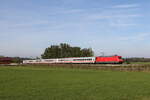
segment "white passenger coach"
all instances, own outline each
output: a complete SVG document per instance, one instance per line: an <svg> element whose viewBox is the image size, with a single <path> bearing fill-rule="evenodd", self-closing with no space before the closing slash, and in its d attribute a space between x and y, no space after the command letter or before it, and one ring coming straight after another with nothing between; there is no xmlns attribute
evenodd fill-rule
<svg viewBox="0 0 150 100"><path fill-rule="evenodd" d="M23 60L23 64L47 64L60 63L95 63L95 57L75 57L73 58L63 58L49 59L44 59L30 60Z"/></svg>

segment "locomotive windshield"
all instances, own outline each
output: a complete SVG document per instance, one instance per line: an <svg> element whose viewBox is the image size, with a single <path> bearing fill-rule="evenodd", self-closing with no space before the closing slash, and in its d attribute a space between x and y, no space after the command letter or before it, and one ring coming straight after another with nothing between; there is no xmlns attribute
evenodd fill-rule
<svg viewBox="0 0 150 100"><path fill-rule="evenodd" d="M121 55L120 57L119 55L119 59L122 59Z"/></svg>

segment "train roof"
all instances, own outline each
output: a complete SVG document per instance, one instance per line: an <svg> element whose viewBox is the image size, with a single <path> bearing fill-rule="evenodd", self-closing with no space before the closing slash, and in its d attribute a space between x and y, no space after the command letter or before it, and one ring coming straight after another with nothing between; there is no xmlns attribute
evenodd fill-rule
<svg viewBox="0 0 150 100"><path fill-rule="evenodd" d="M108 56L96 56L99 57L112 57L116 56L120 57L122 56L115 55L112 55Z"/></svg>

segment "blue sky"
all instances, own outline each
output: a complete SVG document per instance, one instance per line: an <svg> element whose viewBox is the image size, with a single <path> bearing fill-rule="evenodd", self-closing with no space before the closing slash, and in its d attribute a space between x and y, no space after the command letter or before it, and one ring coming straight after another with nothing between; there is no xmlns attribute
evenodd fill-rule
<svg viewBox="0 0 150 100"><path fill-rule="evenodd" d="M91 47L94 51L96 56L101 55L101 52L103 52L107 55L111 55L116 54L121 55L124 57L150 57L150 18L150 5L150 0L0 0L0 55L9 56L32 57L40 56L44 51L44 49L52 44L67 43L73 46L79 46L83 48Z"/></svg>

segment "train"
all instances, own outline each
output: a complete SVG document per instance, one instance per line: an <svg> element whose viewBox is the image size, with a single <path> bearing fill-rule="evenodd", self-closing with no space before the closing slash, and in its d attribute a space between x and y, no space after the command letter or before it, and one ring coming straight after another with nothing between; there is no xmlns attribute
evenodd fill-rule
<svg viewBox="0 0 150 100"><path fill-rule="evenodd" d="M10 64L12 62L12 58L8 57L3 57L1 58L0 59L0 64Z"/></svg>
<svg viewBox="0 0 150 100"><path fill-rule="evenodd" d="M47 59L43 59L27 60L23 60L23 64L122 64L123 62L123 60L121 56L115 55L113 56L105 56L89 57L75 57L63 58Z"/></svg>

